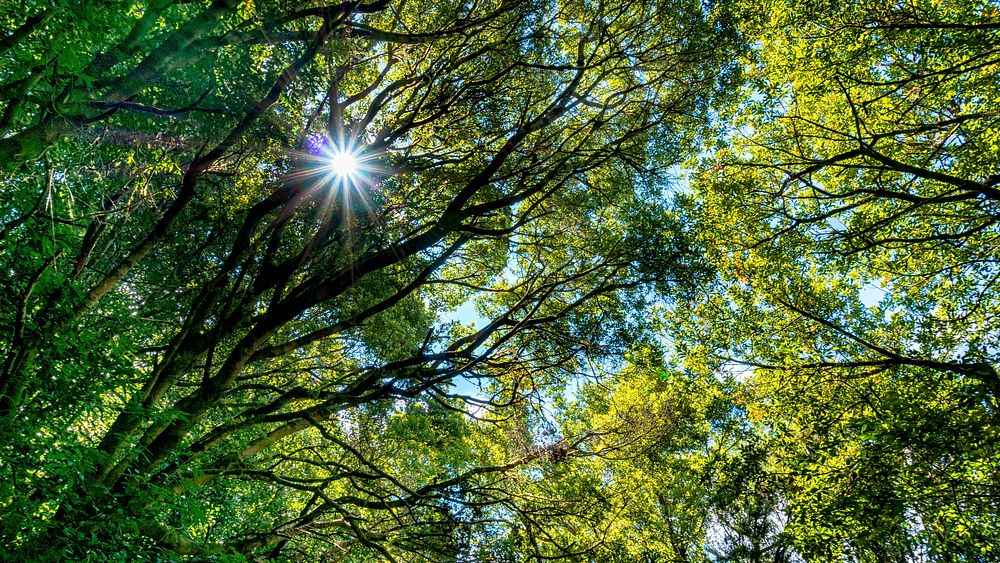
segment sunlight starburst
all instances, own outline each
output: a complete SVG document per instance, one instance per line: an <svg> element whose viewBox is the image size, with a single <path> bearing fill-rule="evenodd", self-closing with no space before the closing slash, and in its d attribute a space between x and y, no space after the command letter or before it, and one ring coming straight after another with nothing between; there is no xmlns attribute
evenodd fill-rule
<svg viewBox="0 0 1000 563"><path fill-rule="evenodd" d="M380 169L376 162L376 157L362 146L348 140L337 140L324 136L316 136L309 139L306 146L307 152L300 153L302 165L293 175L309 180L315 188L325 187L356 191L376 184Z"/></svg>
<svg viewBox="0 0 1000 563"><path fill-rule="evenodd" d="M361 172L361 165L358 155L353 151L346 147L336 147L328 151L322 156L326 161L324 168L337 179L344 180L350 180L356 178Z"/></svg>
<svg viewBox="0 0 1000 563"><path fill-rule="evenodd" d="M342 217L337 220L346 223L363 216L373 216L379 197L381 180L386 176L387 170L380 162L385 154L355 140L357 136L338 133L332 136L322 135L309 136L305 143L303 149L295 153L295 167L285 178L304 188L304 195L319 204L322 210L321 217L337 213Z"/></svg>

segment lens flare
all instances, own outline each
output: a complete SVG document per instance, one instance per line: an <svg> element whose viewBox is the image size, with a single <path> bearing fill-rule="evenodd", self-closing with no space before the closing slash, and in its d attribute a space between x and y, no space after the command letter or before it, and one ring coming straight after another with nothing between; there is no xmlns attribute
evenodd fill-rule
<svg viewBox="0 0 1000 563"><path fill-rule="evenodd" d="M324 134L307 137L303 150L295 152L295 167L286 178L304 187L311 200L319 202L324 213L341 213L345 223L363 216L372 215L375 211L377 197L372 196L380 193L380 181L388 175L388 169L379 162L384 153L358 142L352 136L338 135L333 138Z"/></svg>
<svg viewBox="0 0 1000 563"><path fill-rule="evenodd" d="M287 177L308 187L311 192L324 194L326 200L340 207L344 212L356 212L359 205L370 211L369 198L378 188L380 180L387 175L387 170L380 162L383 153L356 141L352 138L339 135L336 139L323 135L314 135L306 139L304 149L295 153L296 167Z"/></svg>
<svg viewBox="0 0 1000 563"><path fill-rule="evenodd" d="M333 176L341 180L347 180L355 178L361 171L360 162L358 156L353 152L344 148L337 147L330 151L325 157L327 161L326 167Z"/></svg>

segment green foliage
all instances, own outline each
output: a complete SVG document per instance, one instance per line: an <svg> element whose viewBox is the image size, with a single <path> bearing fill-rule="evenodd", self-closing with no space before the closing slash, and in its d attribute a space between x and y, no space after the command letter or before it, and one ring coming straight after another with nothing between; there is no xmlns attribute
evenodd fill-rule
<svg viewBox="0 0 1000 563"><path fill-rule="evenodd" d="M770 3L765 17L744 20L743 29L760 39L746 63L748 81L741 96L721 111L719 148L704 161L685 204L700 225L707 256L718 268L718 284L700 299L682 304L675 312L699 320L676 328L674 339L692 370L729 370L745 381L748 419L760 435L768 456L760 468L773 479L787 542L806 559L877 561L990 559L996 541L996 507L990 492L996 487L995 421L998 405L995 338L996 280L996 153L989 147L996 113L995 11L962 1L870 4Z"/></svg>
<svg viewBox="0 0 1000 563"><path fill-rule="evenodd" d="M657 170L691 154L708 122L708 106L728 72L710 5L667 1L608 6L584 2L386 2L331 4L257 1L169 2L102 4L21 2L0 7L0 188L0 275L4 284L0 376L0 535L4 558L122 559L453 560L482 553L474 542L517 525L517 515L551 508L520 494L514 484L546 471L560 476L561 448L534 440L546 405L566 405L582 377L612 368L636 342L653 340L644 311L657 297L704 271L660 191L665 176ZM347 181L332 174L323 156L339 147L354 152L365 168ZM508 546L511 559L568 548L553 536ZM580 495L596 486L552 478L551 496ZM485 322L460 325L452 311L474 301ZM523 413L530 427L512 444L505 426ZM594 507L595 518L613 520L614 513Z"/></svg>
<svg viewBox="0 0 1000 563"><path fill-rule="evenodd" d="M860 3L529 0L302 3L253 0L46 3L24 0L0 5L0 304L0 560L408 561L990 561L1000 543L997 321L1000 75L996 8L959 0ZM330 155L349 152L361 166L350 174L334 169Z"/></svg>

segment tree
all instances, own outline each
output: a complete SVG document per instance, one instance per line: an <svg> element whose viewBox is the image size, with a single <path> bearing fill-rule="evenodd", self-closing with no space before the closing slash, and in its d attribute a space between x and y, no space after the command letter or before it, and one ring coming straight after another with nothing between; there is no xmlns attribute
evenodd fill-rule
<svg viewBox="0 0 1000 563"><path fill-rule="evenodd" d="M184 556L364 559L422 557L444 560L474 556L470 541L533 511L503 484L521 469L582 449L594 436L585 430L544 447L496 447L497 425L647 336L641 313L653 289L664 292L702 269L660 196L659 168L682 159L702 130L707 103L732 67L720 60L727 34L706 3L644 2L610 5L576 2L371 3L157 2L90 8L83 5L6 4L3 9L0 165L4 171L0 236L3 286L0 398L2 543L5 557L80 559L100 553L119 559ZM569 548L552 536L535 536L529 550L558 554ZM474 301L482 322L464 324L445 312Z"/></svg>
<svg viewBox="0 0 1000 563"><path fill-rule="evenodd" d="M718 285L678 309L679 317L696 319L674 332L687 360L702 369L734 371L746 380L750 417L768 439L768 472L780 477L789 521L785 534L805 557L904 561L926 556L967 561L992 557L997 540L996 421L1000 388L996 370L996 140L996 14L993 8L965 2L928 2L818 5L778 1L742 26L759 43L745 64L750 78L738 101L721 112L718 149L702 166L686 205L700 222L709 260L719 267Z"/></svg>

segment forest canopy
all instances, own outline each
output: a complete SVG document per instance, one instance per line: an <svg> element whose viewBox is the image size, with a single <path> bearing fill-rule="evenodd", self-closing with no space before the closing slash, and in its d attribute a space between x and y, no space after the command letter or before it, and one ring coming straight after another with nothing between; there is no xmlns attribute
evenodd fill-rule
<svg viewBox="0 0 1000 563"><path fill-rule="evenodd" d="M1000 557L1000 349L1000 244L1000 13L993 4L946 0L852 2L637 0L308 1L238 0L102 2L13 0L0 5L0 524L0 560L352 561L989 561Z"/></svg>

